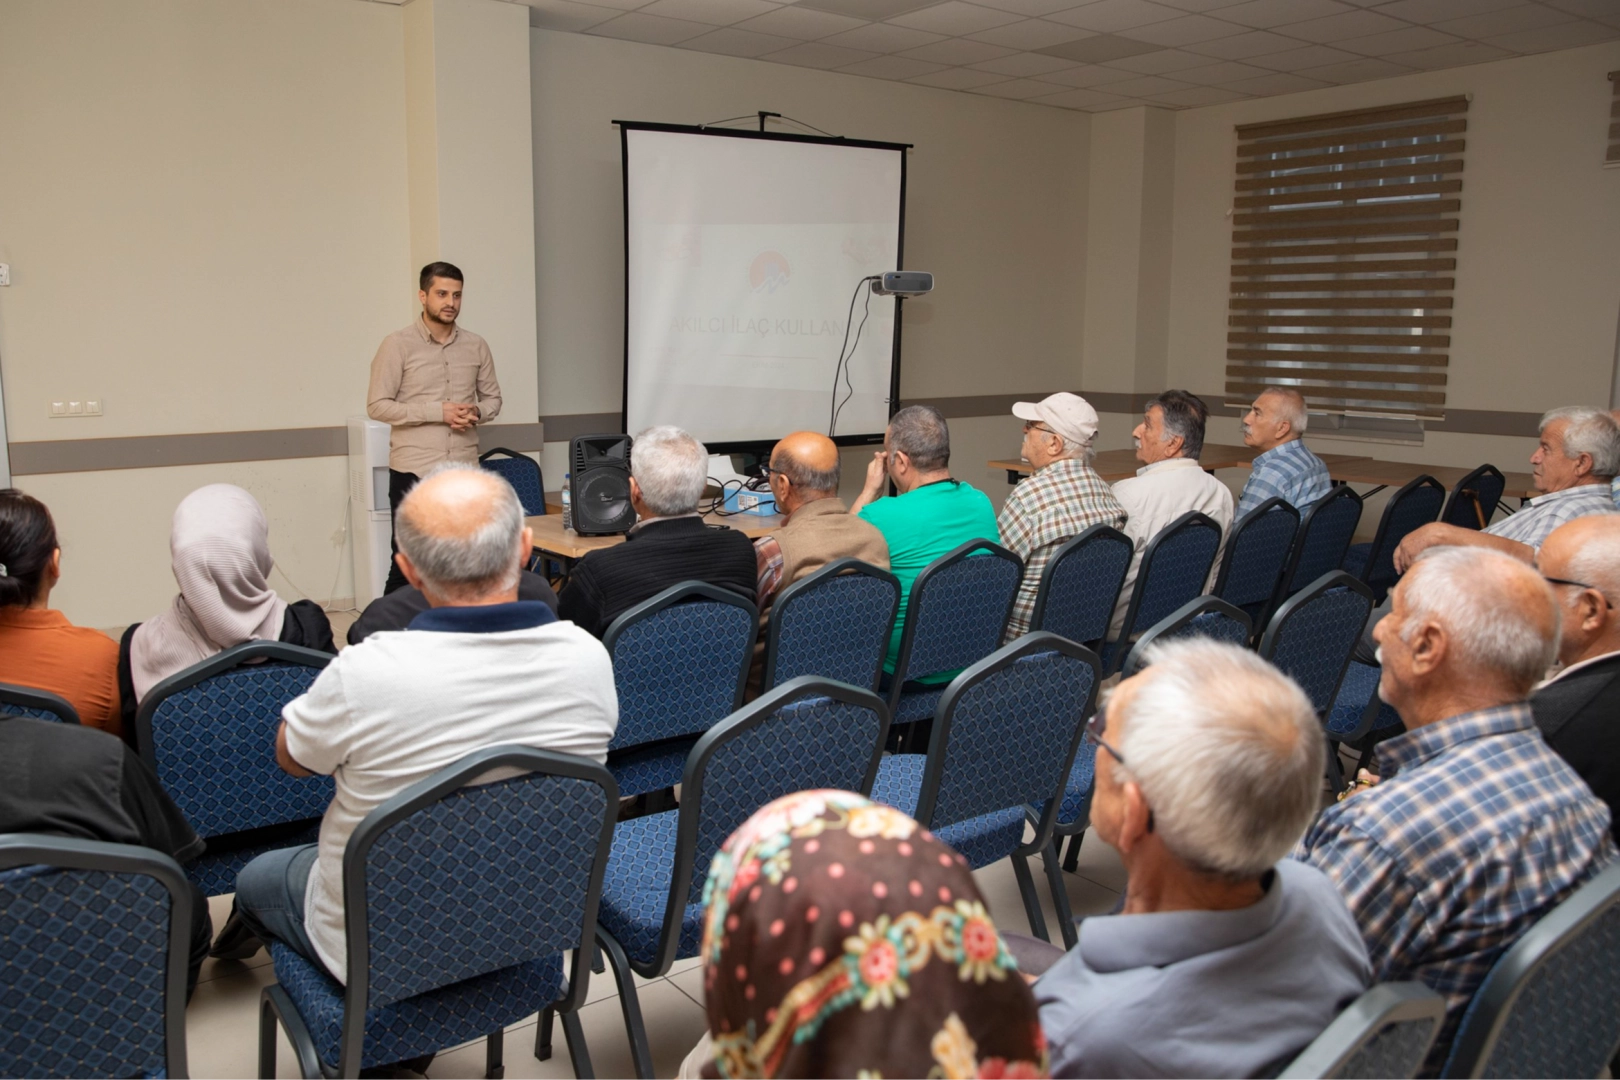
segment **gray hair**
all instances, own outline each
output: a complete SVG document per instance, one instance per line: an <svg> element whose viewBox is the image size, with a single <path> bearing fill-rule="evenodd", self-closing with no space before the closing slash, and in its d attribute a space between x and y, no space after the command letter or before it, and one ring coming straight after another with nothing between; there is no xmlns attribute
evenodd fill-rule
<svg viewBox="0 0 1620 1080"><path fill-rule="evenodd" d="M1586 537L1579 547L1572 551L1566 563L1566 572L1574 579L1601 591L1612 605L1620 605L1620 514L1614 515L1598 515L1597 519L1601 524L1596 532Z"/></svg>
<svg viewBox="0 0 1620 1080"><path fill-rule="evenodd" d="M1557 654L1562 613L1547 582L1524 563L1504 553L1479 547L1441 546L1428 548L1417 558L1400 583L1407 615L1400 634L1404 643L1411 644L1424 621L1437 622L1444 628L1460 667L1492 678L1506 677L1522 697L1541 679ZM1513 587L1515 578L1528 582L1542 597L1542 618L1522 604ZM1543 628L1550 623L1550 634Z"/></svg>
<svg viewBox="0 0 1620 1080"><path fill-rule="evenodd" d="M634 438L631 455L631 474L639 486L642 500L655 515L663 517L695 512L707 481L709 455L704 445L689 433L674 426L662 425L648 428Z"/></svg>
<svg viewBox="0 0 1620 1080"><path fill-rule="evenodd" d="M772 465L774 470L783 474L793 488L812 492L836 494L841 484L841 462L836 456L831 469L814 469L784 448L780 453L780 466Z"/></svg>
<svg viewBox="0 0 1620 1080"><path fill-rule="evenodd" d="M1147 407L1160 407L1165 440L1179 436L1183 441L1181 455L1186 458L1196 459L1200 457L1205 435L1208 412L1207 405L1196 395L1186 391L1172 389L1161 393Z"/></svg>
<svg viewBox="0 0 1620 1080"><path fill-rule="evenodd" d="M1612 479L1620 470L1620 424L1610 412L1590 406L1571 406L1552 410L1542 415L1537 434L1544 432L1549 424L1560 420L1569 421L1563 436L1565 457L1573 461L1584 453L1592 457L1592 475L1602 478Z"/></svg>
<svg viewBox="0 0 1620 1080"><path fill-rule="evenodd" d="M511 485L498 475L469 463L444 463L429 471L423 482L450 473L465 473L484 480L488 488L487 515L471 532L447 535L423 530L413 511L424 497L420 483L406 495L394 520L397 543L422 579L427 591L451 599L473 598L516 587L521 566L521 553L517 550L524 523L523 507Z"/></svg>
<svg viewBox="0 0 1620 1080"><path fill-rule="evenodd" d="M1260 396L1272 395L1279 401L1281 417L1290 423L1292 436L1301 436L1306 432L1308 424L1308 409L1304 398L1300 391L1291 387L1277 386L1265 389Z"/></svg>
<svg viewBox="0 0 1620 1080"><path fill-rule="evenodd" d="M1150 646L1144 658L1152 670L1129 700L1119 748L1125 776L1136 781L1154 814L1155 826L1169 852L1199 872L1236 880L1253 879L1268 870L1296 844L1318 809L1325 743L1312 705L1300 687L1255 653L1211 639L1191 638Z"/></svg>
<svg viewBox="0 0 1620 1080"><path fill-rule="evenodd" d="M894 452L904 452L910 459L913 467L924 472L947 468L950 456L949 429L943 414L932 405L911 405L898 410L888 424L889 449Z"/></svg>

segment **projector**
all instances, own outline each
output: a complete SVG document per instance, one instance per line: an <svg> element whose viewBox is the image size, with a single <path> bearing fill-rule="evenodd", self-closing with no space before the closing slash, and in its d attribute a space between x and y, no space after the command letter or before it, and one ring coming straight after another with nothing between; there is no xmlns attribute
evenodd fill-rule
<svg viewBox="0 0 1620 1080"><path fill-rule="evenodd" d="M877 295L886 296L914 297L930 293L933 288L933 274L926 272L914 272L896 271L883 273L870 279L872 292Z"/></svg>

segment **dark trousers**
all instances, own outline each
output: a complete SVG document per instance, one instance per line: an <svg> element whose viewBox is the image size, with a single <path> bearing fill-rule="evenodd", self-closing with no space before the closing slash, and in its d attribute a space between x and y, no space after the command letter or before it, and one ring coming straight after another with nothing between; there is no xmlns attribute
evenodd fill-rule
<svg viewBox="0 0 1620 1080"><path fill-rule="evenodd" d="M421 480L418 475L399 471L389 468L389 494L391 514L391 557L388 576L385 584L384 595L391 593L409 584L393 558L399 551L397 541L397 516L399 506L405 496Z"/></svg>

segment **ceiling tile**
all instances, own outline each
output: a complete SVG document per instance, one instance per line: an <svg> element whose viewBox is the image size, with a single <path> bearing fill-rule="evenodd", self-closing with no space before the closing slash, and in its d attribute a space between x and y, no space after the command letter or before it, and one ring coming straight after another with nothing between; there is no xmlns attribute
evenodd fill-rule
<svg viewBox="0 0 1620 1080"><path fill-rule="evenodd" d="M1612 19L1620 16L1620 0L1544 0L1544 2L1557 9L1579 16L1600 19Z"/></svg>
<svg viewBox="0 0 1620 1080"><path fill-rule="evenodd" d="M948 68L941 71L914 77L906 81L933 87L956 90L967 90L1006 80L1005 76L997 74L965 68Z"/></svg>
<svg viewBox="0 0 1620 1080"><path fill-rule="evenodd" d="M1435 29L1461 37L1477 40L1571 22L1576 18L1568 13L1539 4L1522 4L1517 6L1455 19L1439 21L1432 25Z"/></svg>
<svg viewBox="0 0 1620 1080"><path fill-rule="evenodd" d="M936 0L799 0L799 6L867 20L882 20L929 5Z"/></svg>
<svg viewBox="0 0 1620 1080"><path fill-rule="evenodd" d="M1127 108L1147 106L1147 102L1140 99L1126 98L1121 98L1116 101L1102 103L1084 107L1084 111L1091 113L1097 113L1122 110Z"/></svg>
<svg viewBox="0 0 1620 1080"><path fill-rule="evenodd" d="M1366 81L1413 73L1413 69L1378 58L1364 57L1356 60L1306 69L1298 73L1304 76L1338 84L1346 84Z"/></svg>
<svg viewBox="0 0 1620 1080"><path fill-rule="evenodd" d="M1377 10L1382 13L1411 22L1425 24L1466 17L1521 4L1524 0L1395 0L1380 5Z"/></svg>
<svg viewBox="0 0 1620 1080"><path fill-rule="evenodd" d="M649 0L581 0L581 2L587 3L592 6L609 8L624 11L633 10L646 4ZM1515 2L1522 2L1522 0L1515 0Z"/></svg>
<svg viewBox="0 0 1620 1080"><path fill-rule="evenodd" d="M776 53L769 54L762 59L801 66L824 69L835 69L860 60L873 58L875 54L867 51L831 45L820 42L808 42L796 45Z"/></svg>
<svg viewBox="0 0 1620 1080"><path fill-rule="evenodd" d="M973 39L1022 50L1031 50L1092 36L1092 32L1078 28L1038 19L1029 19L982 31L969 36Z"/></svg>
<svg viewBox="0 0 1620 1080"><path fill-rule="evenodd" d="M1052 20L1103 33L1112 33L1179 17L1183 14L1179 10L1146 0L1096 0L1096 2L1062 11L1054 12L1049 16Z"/></svg>
<svg viewBox="0 0 1620 1080"><path fill-rule="evenodd" d="M1366 36L1371 34L1401 29L1409 24L1376 12L1367 10L1356 10L1322 18L1288 25L1288 34L1311 42L1328 43L1348 38Z"/></svg>
<svg viewBox="0 0 1620 1080"><path fill-rule="evenodd" d="M1051 12L1075 7L1090 0L972 0L976 4L1031 17L1043 16Z"/></svg>
<svg viewBox="0 0 1620 1080"><path fill-rule="evenodd" d="M1218 17L1258 29L1267 29L1341 13L1352 10L1348 5L1331 0L1248 0L1243 3L1221 10Z"/></svg>
<svg viewBox="0 0 1620 1080"><path fill-rule="evenodd" d="M1246 32L1246 28L1240 25L1205 16L1193 14L1180 16L1175 18L1130 29L1121 35L1169 47L1180 46L1232 36Z"/></svg>
<svg viewBox="0 0 1620 1080"><path fill-rule="evenodd" d="M1227 88L1257 96L1268 96L1299 92L1306 90L1322 88L1331 84L1290 73L1274 73L1261 77L1243 80L1230 84Z"/></svg>
<svg viewBox="0 0 1620 1080"><path fill-rule="evenodd" d="M1277 71L1294 71L1335 63L1352 61L1358 58L1359 54L1323 45L1310 45L1252 58L1254 64Z"/></svg>
<svg viewBox="0 0 1620 1080"><path fill-rule="evenodd" d="M638 9L638 14L679 19L716 25L728 25L775 10L779 5L761 0L655 0L645 7Z"/></svg>
<svg viewBox="0 0 1620 1080"><path fill-rule="evenodd" d="M1234 62L1222 62L1183 70L1176 73L1177 78L1192 84L1207 85L1228 84L1242 79L1267 75L1273 72L1265 68Z"/></svg>
<svg viewBox="0 0 1620 1080"><path fill-rule="evenodd" d="M582 31L616 16L616 12L611 9L563 0L527 0L530 10L529 21L530 27L577 32Z"/></svg>
<svg viewBox="0 0 1620 1080"><path fill-rule="evenodd" d="M1589 21L1581 21L1489 38L1486 43L1521 53L1537 53L1595 44L1620 38L1620 27Z"/></svg>
<svg viewBox="0 0 1620 1080"><path fill-rule="evenodd" d="M888 21L901 26L950 35L965 35L1017 21L1019 16L1007 12L994 10L957 0L946 0L946 2L898 16Z"/></svg>
<svg viewBox="0 0 1620 1080"><path fill-rule="evenodd" d="M1304 44L1297 39L1265 31L1252 31L1232 37L1197 43L1185 46L1188 51L1220 59L1239 60L1298 47Z"/></svg>
<svg viewBox="0 0 1620 1080"><path fill-rule="evenodd" d="M1390 61L1421 70L1434 70L1456 67L1510 57L1516 54L1509 51L1479 42L1463 41L1429 49L1390 54L1386 57Z"/></svg>
<svg viewBox="0 0 1620 1080"><path fill-rule="evenodd" d="M1186 69L1208 65L1211 58L1179 50L1166 49L1156 52L1110 61L1108 66L1141 74L1166 74Z"/></svg>
<svg viewBox="0 0 1620 1080"><path fill-rule="evenodd" d="M881 56L839 68L842 72L892 80L902 80L943 69L944 65L935 64L896 56Z"/></svg>
<svg viewBox="0 0 1620 1080"><path fill-rule="evenodd" d="M1184 11L1200 13L1215 11L1241 3L1246 0L1157 0L1155 1Z"/></svg>
<svg viewBox="0 0 1620 1080"><path fill-rule="evenodd" d="M1108 85L1107 93L1133 97L1142 97L1190 88L1192 84L1185 81L1159 76L1146 76Z"/></svg>
<svg viewBox="0 0 1620 1080"><path fill-rule="evenodd" d="M1086 63L1098 63L1130 56L1156 51L1162 47L1113 35L1100 34L1080 40L1042 48L1034 51Z"/></svg>
<svg viewBox="0 0 1620 1080"><path fill-rule="evenodd" d="M752 58L761 56L797 44L793 39L776 35L764 34L732 27L723 27L680 43L679 47L726 55Z"/></svg>
<svg viewBox="0 0 1620 1080"><path fill-rule="evenodd" d="M1154 96L1152 100L1160 103L1181 107L1200 107L1226 103L1231 101L1245 99L1248 95L1223 88L1204 86L1198 86Z"/></svg>
<svg viewBox="0 0 1620 1080"><path fill-rule="evenodd" d="M1016 79L981 87L971 92L980 94L1016 100L1021 100L1051 94L1053 87L1049 84L1027 79Z"/></svg>
<svg viewBox="0 0 1620 1080"><path fill-rule="evenodd" d="M1128 100L1107 93L1085 89L1074 89L1033 99L1035 103L1073 109L1085 109L1097 105L1118 103Z"/></svg>
<svg viewBox="0 0 1620 1080"><path fill-rule="evenodd" d="M1452 43L1456 38L1428 27L1411 26L1404 29L1336 42L1336 47L1365 55L1380 56Z"/></svg>
<svg viewBox="0 0 1620 1080"><path fill-rule="evenodd" d="M874 23L822 39L829 44L881 53L892 53L942 40L944 36L910 28L883 23Z"/></svg>
<svg viewBox="0 0 1620 1080"><path fill-rule="evenodd" d="M704 24L630 12L588 29L585 33L651 44L673 45L709 31L713 27Z"/></svg>
<svg viewBox="0 0 1620 1080"><path fill-rule="evenodd" d="M898 55L926 61L951 65L966 65L1010 55L1013 50L981 42L958 38L952 38L902 52Z"/></svg>
<svg viewBox="0 0 1620 1080"><path fill-rule="evenodd" d="M776 34L802 40L814 40L865 25L861 20L806 8L801 5L790 5L738 24L740 28L762 33Z"/></svg>
<svg viewBox="0 0 1620 1080"><path fill-rule="evenodd" d="M1031 77L1075 67L1075 62L1029 52L1024 52L972 65L977 70L1009 77Z"/></svg>
<svg viewBox="0 0 1620 1080"><path fill-rule="evenodd" d="M1119 82L1135 77L1135 73L1094 65L1087 65L1082 67L1064 70L1038 76L1039 80L1071 87L1084 88L1096 87Z"/></svg>

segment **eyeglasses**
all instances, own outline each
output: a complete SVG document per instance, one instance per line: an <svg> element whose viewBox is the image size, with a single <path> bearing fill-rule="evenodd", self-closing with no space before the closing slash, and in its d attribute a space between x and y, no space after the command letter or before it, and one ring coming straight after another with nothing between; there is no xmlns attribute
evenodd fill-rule
<svg viewBox="0 0 1620 1080"><path fill-rule="evenodd" d="M1543 575L1544 579L1550 584L1575 587L1584 590L1595 592L1604 600L1606 606L1612 607L1613 605L1602 591L1593 585L1573 580L1559 578Z"/></svg>
<svg viewBox="0 0 1620 1080"><path fill-rule="evenodd" d="M1043 426L1039 423L1035 421L1026 421L1023 425L1023 431L1026 435L1032 431L1039 431L1054 435L1058 434L1052 429Z"/></svg>
<svg viewBox="0 0 1620 1080"><path fill-rule="evenodd" d="M1085 732L1085 739L1101 747L1116 759L1121 765L1125 764L1125 758L1102 737L1106 731L1106 706L1107 700L1106 695L1099 703L1098 711L1087 721Z"/></svg>

